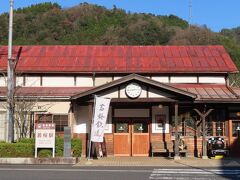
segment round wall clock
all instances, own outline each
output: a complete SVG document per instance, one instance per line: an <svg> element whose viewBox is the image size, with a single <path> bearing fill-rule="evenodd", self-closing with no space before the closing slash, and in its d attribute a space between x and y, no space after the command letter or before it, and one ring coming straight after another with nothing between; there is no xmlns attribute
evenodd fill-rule
<svg viewBox="0 0 240 180"><path fill-rule="evenodd" d="M142 89L140 85L136 83L131 83L127 85L125 89L125 92L128 97L134 99L134 98L138 98L141 94Z"/></svg>

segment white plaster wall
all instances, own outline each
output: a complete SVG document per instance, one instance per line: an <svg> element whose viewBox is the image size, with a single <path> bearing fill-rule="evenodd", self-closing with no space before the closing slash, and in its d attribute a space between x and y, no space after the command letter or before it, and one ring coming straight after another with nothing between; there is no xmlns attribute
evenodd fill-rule
<svg viewBox="0 0 240 180"><path fill-rule="evenodd" d="M113 88L115 89L112 89L100 94L101 97L110 98L118 98L118 88Z"/></svg>
<svg viewBox="0 0 240 180"><path fill-rule="evenodd" d="M114 76L113 79L115 80L117 80L123 77L120 76Z"/></svg>
<svg viewBox="0 0 240 180"><path fill-rule="evenodd" d="M95 77L95 86L99 86L107 83L112 81L112 77Z"/></svg>
<svg viewBox="0 0 240 180"><path fill-rule="evenodd" d="M6 111L0 111L0 141L5 141L6 139L6 132L7 128L6 119Z"/></svg>
<svg viewBox="0 0 240 180"><path fill-rule="evenodd" d="M25 81L25 86L30 87L39 87L40 85L40 77L38 76L26 76Z"/></svg>
<svg viewBox="0 0 240 180"><path fill-rule="evenodd" d="M197 77L188 77L190 76L185 77L171 76L170 79L170 83L197 83Z"/></svg>
<svg viewBox="0 0 240 180"><path fill-rule="evenodd" d="M149 88L149 98L162 98L165 96L161 95L161 94L158 90L151 88Z"/></svg>
<svg viewBox="0 0 240 180"><path fill-rule="evenodd" d="M141 86L142 88L142 89L141 93L139 97L142 98L147 98L147 88L145 86Z"/></svg>
<svg viewBox="0 0 240 180"><path fill-rule="evenodd" d="M108 117L104 132L105 133L112 133L112 107L110 107L108 113Z"/></svg>
<svg viewBox="0 0 240 180"><path fill-rule="evenodd" d="M128 98L126 95L125 91L125 87L127 86L121 86L120 89L120 98Z"/></svg>
<svg viewBox="0 0 240 180"><path fill-rule="evenodd" d="M77 77L76 80L76 86L81 87L92 87L93 85L93 78L91 77Z"/></svg>
<svg viewBox="0 0 240 180"><path fill-rule="evenodd" d="M76 106L74 107L75 111L75 116L74 127L73 129L74 133L89 133L90 131L90 127L92 116L90 119L89 116L89 111L88 106ZM112 133L112 107L109 108L108 117L104 133Z"/></svg>
<svg viewBox="0 0 240 180"><path fill-rule="evenodd" d="M68 114L70 106L70 102L37 102L37 105L35 106L39 106L38 111L48 111L45 113L60 114Z"/></svg>
<svg viewBox="0 0 240 180"><path fill-rule="evenodd" d="M23 86L24 82L24 81L22 76L17 76L16 79L16 86Z"/></svg>
<svg viewBox="0 0 240 180"><path fill-rule="evenodd" d="M169 83L169 79L168 76L152 76L152 80L154 80L158 82L165 83Z"/></svg>
<svg viewBox="0 0 240 180"><path fill-rule="evenodd" d="M75 110L74 127L73 129L74 133L89 133L89 129L90 125L89 116L88 106L75 106L74 109Z"/></svg>
<svg viewBox="0 0 240 180"><path fill-rule="evenodd" d="M74 83L74 77L49 77L45 76L43 77L42 78L42 86L49 87L71 87L75 86Z"/></svg>
<svg viewBox="0 0 240 180"><path fill-rule="evenodd" d="M6 86L7 78L6 80L7 77L0 76L0 86Z"/></svg>
<svg viewBox="0 0 240 180"><path fill-rule="evenodd" d="M117 117L149 117L149 109L114 109L114 116Z"/></svg>
<svg viewBox="0 0 240 180"><path fill-rule="evenodd" d="M207 76L203 77L200 76L199 79L199 83L210 83L221 84L225 84L225 78L223 77L205 77Z"/></svg>
<svg viewBox="0 0 240 180"><path fill-rule="evenodd" d="M169 107L167 106L163 106L163 108L159 108L158 106L153 106L152 109L152 133L169 133ZM159 114L160 115L165 115L166 117L166 119L165 130L158 128L155 120L156 116L157 115Z"/></svg>

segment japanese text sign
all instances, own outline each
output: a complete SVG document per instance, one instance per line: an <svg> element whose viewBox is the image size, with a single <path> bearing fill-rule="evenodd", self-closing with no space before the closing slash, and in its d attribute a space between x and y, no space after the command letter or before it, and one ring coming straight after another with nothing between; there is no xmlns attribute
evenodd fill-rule
<svg viewBox="0 0 240 180"><path fill-rule="evenodd" d="M108 98L99 97L95 97L95 103L93 121L91 132L91 141L94 142L103 142L104 131L108 115L108 112L110 103L110 99Z"/></svg>
<svg viewBox="0 0 240 180"><path fill-rule="evenodd" d="M38 123L40 124L36 124L35 140L35 144L36 148L54 148L55 146L55 124L53 123Z"/></svg>

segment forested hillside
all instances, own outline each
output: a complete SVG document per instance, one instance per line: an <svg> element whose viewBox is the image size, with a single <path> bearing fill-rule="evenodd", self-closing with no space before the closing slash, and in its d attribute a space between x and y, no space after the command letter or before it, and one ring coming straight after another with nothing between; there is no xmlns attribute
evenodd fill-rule
<svg viewBox="0 0 240 180"><path fill-rule="evenodd" d="M157 16L152 14L136 13L130 13L116 7L110 9L100 6L84 3L68 9L63 9L57 4L47 3L43 3L26 8L15 10L14 15L14 34L13 32L14 45L49 45L60 44L109 45L208 45L223 44L228 51L239 68L240 66L240 27L230 30L224 29L219 33L215 33L205 27L193 26L189 27L187 22L174 15L166 16ZM0 14L0 45L6 45L8 36L8 13Z"/></svg>

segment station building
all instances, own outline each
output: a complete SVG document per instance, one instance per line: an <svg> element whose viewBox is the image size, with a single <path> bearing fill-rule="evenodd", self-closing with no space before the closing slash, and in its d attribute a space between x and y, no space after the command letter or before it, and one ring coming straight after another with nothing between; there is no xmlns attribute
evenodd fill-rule
<svg viewBox="0 0 240 180"><path fill-rule="evenodd" d="M207 138L215 136L223 137L231 156L240 155L238 139L240 132L240 88L230 87L229 82L229 75L239 71L227 52L222 46L64 46L14 46L14 56L19 57L16 66L16 87L15 98L25 97L29 100L35 100L36 104L32 110L31 116L33 124L39 122L55 122L57 134L62 135L64 126L71 127L73 137L82 138L82 157L86 155L93 112L94 96L106 97L111 98L111 102L107 122L105 129L104 144L106 156L150 156L152 144L159 142L171 142L175 139L174 135L175 131L174 116L178 117L177 131L186 144L189 156L199 156L202 152L202 125L200 117L193 109L197 109L202 112L208 109L214 109L206 119ZM0 100L3 105L6 101L6 83L5 79L7 68L7 46L0 46L0 68L2 76L0 78ZM1 106L0 111L0 140L6 140L7 129L6 110Z"/></svg>

